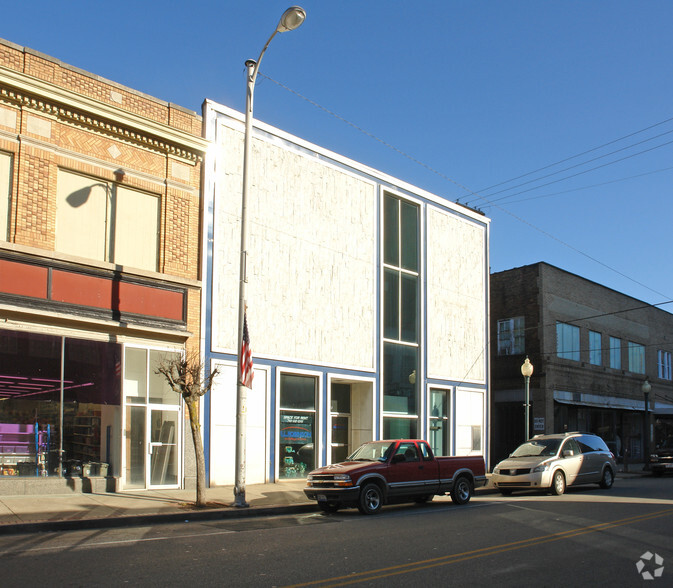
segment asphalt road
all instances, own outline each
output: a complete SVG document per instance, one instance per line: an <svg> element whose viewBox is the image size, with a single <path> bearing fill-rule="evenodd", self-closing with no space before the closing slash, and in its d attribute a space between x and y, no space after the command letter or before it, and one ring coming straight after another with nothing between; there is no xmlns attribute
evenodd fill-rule
<svg viewBox="0 0 673 588"><path fill-rule="evenodd" d="M482 496L459 508L443 497L427 505L405 505L385 507L380 515L366 517L351 509L332 515L317 514L114 529L0 536L0 570L2 586L260 586L536 586L653 586L673 586L673 477L657 478L618 479L610 491L589 487L570 491L559 497L544 495ZM652 580L645 580L643 575L652 574Z"/></svg>

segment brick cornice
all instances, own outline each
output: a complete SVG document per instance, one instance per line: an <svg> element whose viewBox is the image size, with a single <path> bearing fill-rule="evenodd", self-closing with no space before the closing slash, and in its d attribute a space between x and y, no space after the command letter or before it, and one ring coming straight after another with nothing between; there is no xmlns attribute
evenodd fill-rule
<svg viewBox="0 0 673 588"><path fill-rule="evenodd" d="M206 140L175 128L143 117L114 106L70 91L55 85L7 68L0 66L0 99L48 115L149 148L193 162L201 161L208 145Z"/></svg>

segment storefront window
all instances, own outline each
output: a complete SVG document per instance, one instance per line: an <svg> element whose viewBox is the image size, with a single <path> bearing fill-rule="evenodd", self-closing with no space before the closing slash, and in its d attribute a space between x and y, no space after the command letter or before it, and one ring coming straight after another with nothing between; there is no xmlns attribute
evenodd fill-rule
<svg viewBox="0 0 673 588"><path fill-rule="evenodd" d="M3 475L14 476L101 475L114 474L119 466L117 450L120 428L121 345L111 343L4 330L0 334L0 422L0 467Z"/></svg>
<svg viewBox="0 0 673 588"><path fill-rule="evenodd" d="M317 381L315 377L286 374L282 374L280 384L280 409L279 452L279 473L281 479L303 478L315 467L316 459L316 410L316 393Z"/></svg>
<svg viewBox="0 0 673 588"><path fill-rule="evenodd" d="M143 404L146 402L147 388L147 370L146 349L127 348L125 352L125 365L124 388L125 399L127 404Z"/></svg>
<svg viewBox="0 0 673 588"><path fill-rule="evenodd" d="M398 345L391 343L384 343L384 412L414 415L416 411L417 394L416 379L418 364L418 347Z"/></svg>
<svg viewBox="0 0 673 588"><path fill-rule="evenodd" d="M402 439L417 438L417 419L412 419L384 417L383 422L383 435L384 439Z"/></svg>
<svg viewBox="0 0 673 588"><path fill-rule="evenodd" d="M180 403L180 397L170 387L164 376L156 372L158 368L164 361L171 361L180 357L180 353L150 350L149 355L149 403L176 405Z"/></svg>

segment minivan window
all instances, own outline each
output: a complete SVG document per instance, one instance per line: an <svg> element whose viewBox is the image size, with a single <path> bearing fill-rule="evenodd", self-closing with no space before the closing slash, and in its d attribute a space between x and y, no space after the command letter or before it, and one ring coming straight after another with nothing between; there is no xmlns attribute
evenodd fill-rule
<svg viewBox="0 0 673 588"><path fill-rule="evenodd" d="M607 452L609 451L607 447L601 438L595 436L589 435L583 435L577 438L583 453L593 452L600 451Z"/></svg>
<svg viewBox="0 0 673 588"><path fill-rule="evenodd" d="M561 456L564 451L568 450L572 451L572 455L575 456L579 455L583 452L579 444L574 438L569 438L563 446Z"/></svg>
<svg viewBox="0 0 673 588"><path fill-rule="evenodd" d="M519 446L510 456L514 458L544 456L551 456L556 455L562 439L556 438L551 439L533 439Z"/></svg>

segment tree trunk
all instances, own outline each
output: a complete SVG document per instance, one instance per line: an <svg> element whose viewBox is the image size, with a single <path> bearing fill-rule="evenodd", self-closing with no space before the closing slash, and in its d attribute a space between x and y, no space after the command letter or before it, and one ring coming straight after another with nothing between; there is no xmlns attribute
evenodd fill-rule
<svg viewBox="0 0 673 588"><path fill-rule="evenodd" d="M195 450L196 464L196 506L206 506L206 489L205 460L202 439L200 434L199 413L199 404L198 400L186 400L185 401L188 409L192 436Z"/></svg>

